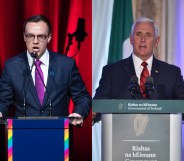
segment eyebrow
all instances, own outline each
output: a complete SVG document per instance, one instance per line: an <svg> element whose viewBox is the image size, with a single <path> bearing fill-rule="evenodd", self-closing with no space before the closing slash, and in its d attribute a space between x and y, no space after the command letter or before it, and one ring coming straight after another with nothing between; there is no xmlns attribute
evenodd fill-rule
<svg viewBox="0 0 184 161"><path fill-rule="evenodd" d="M149 32L144 33L146 34L153 35L153 33ZM143 33L141 31L137 31L136 34L141 33Z"/></svg>

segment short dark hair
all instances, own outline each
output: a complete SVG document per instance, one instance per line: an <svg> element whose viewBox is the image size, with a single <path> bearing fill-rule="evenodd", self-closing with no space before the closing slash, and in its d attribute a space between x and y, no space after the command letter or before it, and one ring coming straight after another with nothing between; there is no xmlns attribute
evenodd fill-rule
<svg viewBox="0 0 184 161"><path fill-rule="evenodd" d="M25 33L25 28L27 24L27 23L32 22L38 22L42 21L46 23L48 27L49 33L50 35L52 30L51 28L51 24L47 17L46 17L43 15L35 15L30 17L28 17L25 21L24 20L23 29Z"/></svg>

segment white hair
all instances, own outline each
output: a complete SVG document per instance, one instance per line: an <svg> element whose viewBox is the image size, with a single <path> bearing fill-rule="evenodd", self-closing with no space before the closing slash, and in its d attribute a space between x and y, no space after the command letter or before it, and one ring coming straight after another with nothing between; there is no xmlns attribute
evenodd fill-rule
<svg viewBox="0 0 184 161"><path fill-rule="evenodd" d="M131 32L131 36L133 36L133 34L135 27L137 23L146 22L152 23L154 27L155 37L157 38L159 36L158 33L158 28L155 24L155 22L151 19L144 17L142 17L140 18L134 22L133 26L132 24Z"/></svg>

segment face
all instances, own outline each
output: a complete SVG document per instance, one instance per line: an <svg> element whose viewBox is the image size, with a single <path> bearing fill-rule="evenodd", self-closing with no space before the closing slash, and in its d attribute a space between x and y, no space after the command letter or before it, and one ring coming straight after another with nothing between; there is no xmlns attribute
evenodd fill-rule
<svg viewBox="0 0 184 161"><path fill-rule="evenodd" d="M46 23L42 21L38 22L30 22L26 24L24 36L24 40L26 44L27 50L30 52L28 53L35 52L38 54L38 58L40 58L44 53L46 49L48 43L50 42L51 38L51 34L49 35L48 27Z"/></svg>
<svg viewBox="0 0 184 161"><path fill-rule="evenodd" d="M154 27L152 23L148 22L138 22L135 26L134 31L132 36L131 34L130 41L131 45L132 43L134 54L144 61L145 61L150 58L153 54L153 49L158 45L159 41L159 37L156 38L155 35Z"/></svg>

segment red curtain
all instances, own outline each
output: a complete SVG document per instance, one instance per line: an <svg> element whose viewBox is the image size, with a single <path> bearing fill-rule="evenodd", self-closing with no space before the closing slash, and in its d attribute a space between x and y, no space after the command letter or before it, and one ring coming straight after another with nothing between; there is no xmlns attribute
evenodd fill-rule
<svg viewBox="0 0 184 161"><path fill-rule="evenodd" d="M0 3L0 54L0 68L2 71L4 64L5 60L25 50L26 50L25 45L23 39L23 21L28 17L37 14L42 14L46 16L50 19L52 26L52 39L49 45L49 49L57 52L64 53L67 45L68 38L66 33L72 33L76 30L77 22L78 18L84 18L86 23L85 28L88 35L85 39L81 44L80 52L74 57L78 66L83 79L90 94L92 90L92 0L15 0L1 0ZM92 160L92 156L91 152L92 148L91 144L92 140L91 123L91 113L85 122L82 128L74 128L74 161L88 161ZM73 38L73 44L70 48L70 51L68 52L68 56L71 56L75 54L77 50L77 42ZM70 108L70 113L72 110L72 105Z"/></svg>

